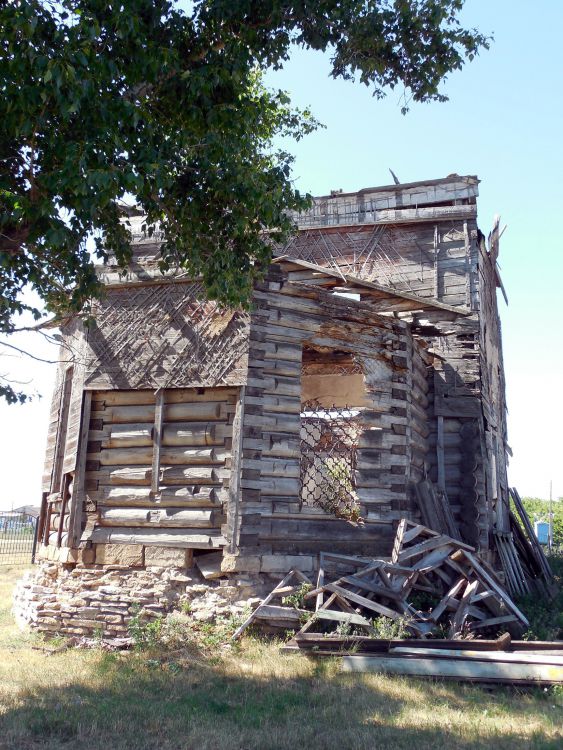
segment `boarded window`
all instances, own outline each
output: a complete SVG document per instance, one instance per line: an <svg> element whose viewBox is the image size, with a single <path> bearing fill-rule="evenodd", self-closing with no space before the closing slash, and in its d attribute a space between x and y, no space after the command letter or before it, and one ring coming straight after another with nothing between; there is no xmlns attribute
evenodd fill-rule
<svg viewBox="0 0 563 750"><path fill-rule="evenodd" d="M87 511L94 522L93 541L105 542L114 533L127 533L140 544L159 544L159 537L151 532L151 528L161 528L171 547L176 537L179 546L207 549L224 545L221 529L224 520L223 509L229 477L228 462L230 458L232 425L239 390L231 388L197 389L169 389L156 394L149 390L97 391L93 394L86 477Z"/></svg>

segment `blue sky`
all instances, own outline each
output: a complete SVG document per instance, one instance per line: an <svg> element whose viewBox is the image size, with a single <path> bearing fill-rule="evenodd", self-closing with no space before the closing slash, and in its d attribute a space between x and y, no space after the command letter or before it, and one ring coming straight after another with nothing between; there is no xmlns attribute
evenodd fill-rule
<svg viewBox="0 0 563 750"><path fill-rule="evenodd" d="M563 395L563 315L562 311L563 249L560 224L563 202L563 66L561 60L562 0L543 0L533 3L516 0L467 0L463 22L496 37L490 49L449 79L443 89L451 101L412 106L406 117L400 113L401 92L390 92L385 101L375 100L364 86L330 79L328 60L321 55L297 51L283 71L267 76L270 85L287 89L298 106L309 106L326 128L289 147L296 156L295 175L299 188L319 195L340 187L347 191L390 183L389 166L403 182L443 177L451 173L476 174L480 178L479 225L486 235L497 212L508 226L501 242L500 264L510 303L507 308L499 295L503 326L509 414L509 442L514 452L509 478L522 494L547 497L551 478L554 496L563 496ZM2 476L0 508L38 501L53 366L3 359L12 369L45 396L24 407L0 407L0 472ZM52 358L53 352L38 342L35 350Z"/></svg>
<svg viewBox="0 0 563 750"><path fill-rule="evenodd" d="M552 478L554 496L563 496L563 342L562 323L563 243L560 222L563 206L563 75L561 30L563 26L563 1L548 0L532 3L519 0L466 0L463 22L495 37L491 49L451 76L442 90L451 98L448 103L413 104L406 117L400 114L401 92L391 92L385 100L375 100L364 86L330 79L328 59L320 55L299 51L280 73L270 74L268 82L291 92L295 105L308 106L326 127L291 148L296 156L295 174L299 188L320 195L339 188L349 191L391 182L389 167L405 182L446 176L451 173L476 174L481 180L478 207L480 229L487 235L497 212L508 226L501 241L500 272L509 298L508 308L498 293L503 329L509 420L509 442L514 452L508 480L525 494L547 497Z"/></svg>

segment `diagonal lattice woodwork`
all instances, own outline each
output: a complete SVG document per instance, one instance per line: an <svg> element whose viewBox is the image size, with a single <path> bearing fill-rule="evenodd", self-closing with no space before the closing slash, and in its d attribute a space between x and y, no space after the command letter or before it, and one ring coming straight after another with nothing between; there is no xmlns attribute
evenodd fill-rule
<svg viewBox="0 0 563 750"><path fill-rule="evenodd" d="M205 299L202 285L196 282L124 288L111 290L95 311L95 321L87 330L87 385L99 387L138 388L162 388L194 385L207 386L239 383L246 367L247 338L249 319L247 313L222 308L215 302Z"/></svg>
<svg viewBox="0 0 563 750"><path fill-rule="evenodd" d="M340 271L359 278L384 284L405 291L414 291L410 280L421 282L435 273L435 253L433 245L433 232L427 232L425 237L419 228L417 232L410 227L377 226L373 227L303 230L293 237L285 246L280 248L276 254L297 258ZM411 255L414 247L418 256L417 262L414 267L405 257Z"/></svg>

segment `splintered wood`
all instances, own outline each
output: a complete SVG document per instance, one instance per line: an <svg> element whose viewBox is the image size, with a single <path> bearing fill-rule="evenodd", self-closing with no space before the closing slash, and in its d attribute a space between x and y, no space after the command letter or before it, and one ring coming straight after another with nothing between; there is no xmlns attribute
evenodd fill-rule
<svg viewBox="0 0 563 750"><path fill-rule="evenodd" d="M382 632L378 618L387 618L415 638L447 637L454 640L495 634L505 630L517 638L530 624L504 589L493 570L476 553L472 546L402 518L397 529L391 561L362 558L325 552L321 552L317 584L314 588L306 577L294 570L287 575L233 636L237 639L246 627L256 620L265 621L272 625L303 624L295 636L297 643L304 634L351 634L377 636ZM294 596L291 605L269 607L272 598L286 596L289 589ZM296 577L298 586L288 584Z"/></svg>

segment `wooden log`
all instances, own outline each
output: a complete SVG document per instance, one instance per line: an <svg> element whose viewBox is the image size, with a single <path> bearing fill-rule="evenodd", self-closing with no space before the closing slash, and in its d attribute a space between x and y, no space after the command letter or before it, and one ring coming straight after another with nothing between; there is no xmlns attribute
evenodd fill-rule
<svg viewBox="0 0 563 750"><path fill-rule="evenodd" d="M217 445L222 444L225 438L230 432L230 428L225 425L210 423L186 422L163 426L161 445L166 446L194 446ZM137 424L123 424L112 425L109 432L109 437L101 441L103 448L135 447L154 445L154 437L156 433L156 424ZM157 407L155 419L162 413Z"/></svg>
<svg viewBox="0 0 563 750"><path fill-rule="evenodd" d="M215 530L204 531L197 528L170 528L166 529L154 528L114 527L102 527L98 526L91 531L82 535L82 540L97 543L129 544L152 545L192 549L210 549L224 547L227 541L220 532Z"/></svg>
<svg viewBox="0 0 563 750"><path fill-rule="evenodd" d="M172 486L199 485L220 485L229 474L229 470L218 466L195 466L185 467L165 467L160 470L160 485ZM88 479L96 482L95 486L150 486L152 470L150 467L106 467L96 471L87 472Z"/></svg>
<svg viewBox="0 0 563 750"><path fill-rule="evenodd" d="M299 396L278 396L265 393L261 398L253 398L252 400L258 405L262 406L265 414L300 414L301 409L301 405ZM250 397L247 397L247 403L251 403Z"/></svg>
<svg viewBox="0 0 563 750"><path fill-rule="evenodd" d="M188 448L184 449L167 447L161 450L161 465L189 465L223 463L228 455L226 451L214 448ZM102 450L96 453L89 453L87 459L99 461L102 466L123 465L137 466L152 464L152 448L118 448Z"/></svg>
<svg viewBox="0 0 563 750"><path fill-rule="evenodd" d="M103 486L96 492L87 493L90 499L100 504L116 507L122 507L138 505L144 507L184 505L197 506L218 506L217 492L216 488L197 486L173 488L159 488L158 496L155 496L150 488L132 487L109 487Z"/></svg>
<svg viewBox="0 0 563 750"><path fill-rule="evenodd" d="M436 395L434 401L434 412L436 416L451 417L479 417L481 413L481 402L477 397L469 396L448 396Z"/></svg>
<svg viewBox="0 0 563 750"><path fill-rule="evenodd" d="M215 466L193 466L184 468L175 466L161 468L160 484L167 486L182 485L223 483L221 481L230 475L230 470ZM229 455L225 452L225 456Z"/></svg>
<svg viewBox="0 0 563 750"><path fill-rule="evenodd" d="M107 433L107 437L101 439L101 444L102 448L137 447L148 446L152 446L153 423L116 424L111 425ZM91 433L90 438L95 437Z"/></svg>
<svg viewBox="0 0 563 750"><path fill-rule="evenodd" d="M101 485L150 486L151 482L152 470L150 467L134 467L125 466L114 469L108 468L103 468L97 471L91 471L87 472L87 478L93 482L93 486L97 487Z"/></svg>
<svg viewBox="0 0 563 750"><path fill-rule="evenodd" d="M276 459L268 460L264 458L259 460L244 459L244 468L260 470L263 477L278 477L295 478L300 476L300 466L297 460L290 462L285 459Z"/></svg>
<svg viewBox="0 0 563 750"><path fill-rule="evenodd" d="M243 478L240 483L242 489L258 489L264 494L276 496L295 496L297 499L300 488L300 480L296 477L267 477L263 476L260 480L248 480Z"/></svg>
<svg viewBox="0 0 563 750"><path fill-rule="evenodd" d="M99 523L103 526L145 526L199 528L211 528L219 526L221 522L221 516L212 510L188 510L173 508L144 509L138 508L108 508L101 506L99 510Z"/></svg>
<svg viewBox="0 0 563 750"><path fill-rule="evenodd" d="M139 405L154 405L155 401L155 394L154 390L115 390L113 391L96 391L92 392L92 409L96 411L112 406Z"/></svg>
<svg viewBox="0 0 563 750"><path fill-rule="evenodd" d="M191 402L187 403L164 403L164 422L185 421L217 421L226 419L229 409L227 403L209 402L198 403ZM118 406L107 408L94 412L93 417L102 419L105 423L118 424L152 423L154 419L155 407L154 403L146 404Z"/></svg>
<svg viewBox="0 0 563 750"><path fill-rule="evenodd" d="M225 424L201 423L194 423L185 422L164 425L162 446L220 445L222 444L226 437L230 437L232 430L231 426Z"/></svg>
<svg viewBox="0 0 563 750"><path fill-rule="evenodd" d="M232 387L218 387L216 388L174 388L166 390L165 399L166 404L183 403L192 403L196 404L208 402L225 403L234 403L233 399L236 395L237 389ZM98 410L115 406L140 405L155 405L155 391L146 389L134 390L119 390L98 390L93 392L93 409Z"/></svg>
<svg viewBox="0 0 563 750"><path fill-rule="evenodd" d="M167 389L165 393L165 404L174 404L178 403L183 404L193 404L214 402L220 405L221 412L228 406L228 411L231 411L238 398L238 388L230 386L222 386L218 387L213 387L182 389L182 388Z"/></svg>

